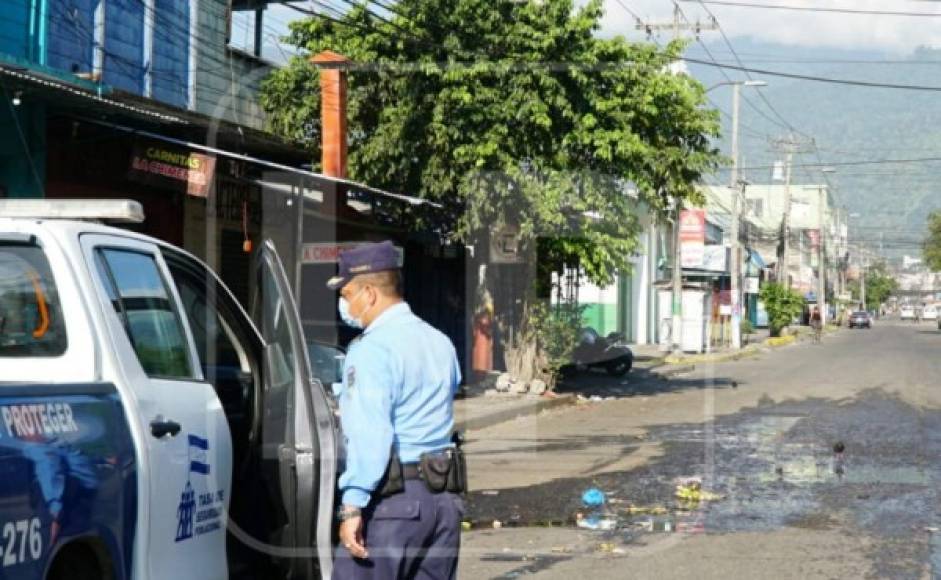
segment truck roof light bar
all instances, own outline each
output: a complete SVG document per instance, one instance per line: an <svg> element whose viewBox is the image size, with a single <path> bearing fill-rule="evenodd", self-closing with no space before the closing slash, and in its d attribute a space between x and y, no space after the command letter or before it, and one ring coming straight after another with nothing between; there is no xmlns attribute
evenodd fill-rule
<svg viewBox="0 0 941 580"><path fill-rule="evenodd" d="M53 200L43 199L0 199L0 218L62 219L89 220L123 223L142 223L145 217L142 205L137 201L126 199L57 199Z"/></svg>

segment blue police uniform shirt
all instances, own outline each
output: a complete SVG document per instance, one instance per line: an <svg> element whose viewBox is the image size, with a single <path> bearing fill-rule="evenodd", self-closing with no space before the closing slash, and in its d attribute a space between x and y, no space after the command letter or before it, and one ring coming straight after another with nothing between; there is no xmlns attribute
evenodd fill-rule
<svg viewBox="0 0 941 580"><path fill-rule="evenodd" d="M339 483L343 504L365 508L385 472L393 443L403 463L416 463L422 453L440 450L450 446L453 426L453 397L462 379L454 346L445 335L415 315L404 301L387 309L368 326L363 335L352 343L346 356L339 402L341 422L347 442L347 464Z"/></svg>

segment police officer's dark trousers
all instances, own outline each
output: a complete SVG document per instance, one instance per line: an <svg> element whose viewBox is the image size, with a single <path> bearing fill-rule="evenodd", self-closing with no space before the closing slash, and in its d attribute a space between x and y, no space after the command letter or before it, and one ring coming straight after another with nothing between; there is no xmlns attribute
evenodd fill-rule
<svg viewBox="0 0 941 580"><path fill-rule="evenodd" d="M365 546L369 556L362 560L353 558L343 546L337 546L333 575L334 580L398 579L435 580L448 580L456 578L463 504L458 496L445 492L434 494L429 491L423 481L409 479L403 492L373 502L363 511Z"/></svg>

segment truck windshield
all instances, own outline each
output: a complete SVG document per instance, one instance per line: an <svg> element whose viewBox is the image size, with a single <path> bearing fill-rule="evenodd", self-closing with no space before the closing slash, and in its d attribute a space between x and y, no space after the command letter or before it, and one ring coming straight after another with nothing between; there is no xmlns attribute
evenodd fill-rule
<svg viewBox="0 0 941 580"><path fill-rule="evenodd" d="M36 245L0 242L0 357L49 357L64 354L67 345L66 334L56 287L46 258L41 248Z"/></svg>

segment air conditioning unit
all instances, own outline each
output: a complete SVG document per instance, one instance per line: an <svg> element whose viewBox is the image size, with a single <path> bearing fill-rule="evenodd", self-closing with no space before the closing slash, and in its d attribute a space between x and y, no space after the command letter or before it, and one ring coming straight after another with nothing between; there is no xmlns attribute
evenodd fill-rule
<svg viewBox="0 0 941 580"><path fill-rule="evenodd" d="M490 241L490 263L505 264L520 263L524 260L521 254L521 248L519 228L513 225L503 225L496 228L491 232Z"/></svg>

